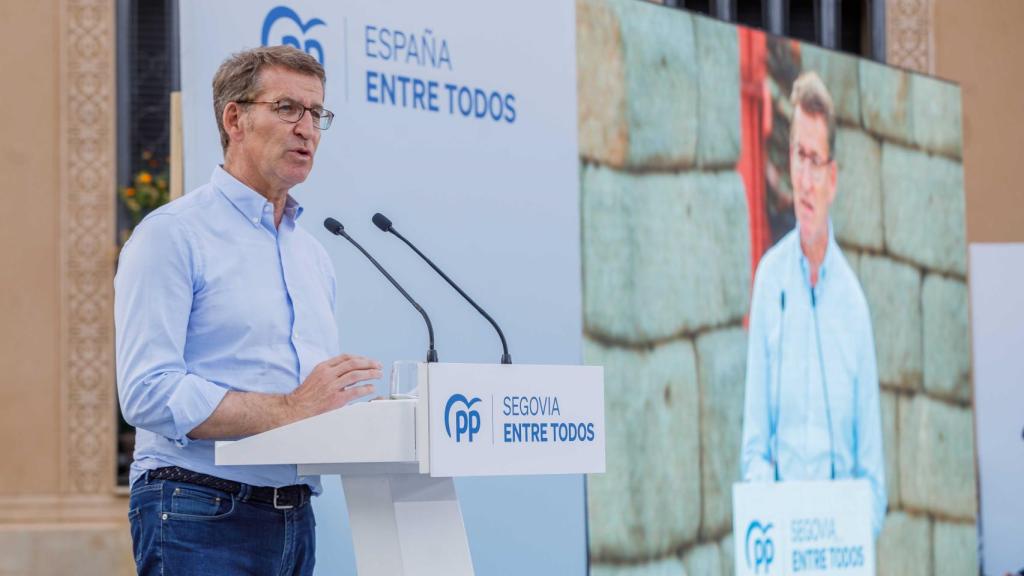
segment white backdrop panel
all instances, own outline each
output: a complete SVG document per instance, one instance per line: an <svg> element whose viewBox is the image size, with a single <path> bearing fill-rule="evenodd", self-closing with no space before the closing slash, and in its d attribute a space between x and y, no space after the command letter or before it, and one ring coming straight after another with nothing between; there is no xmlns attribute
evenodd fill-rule
<svg viewBox="0 0 1024 576"><path fill-rule="evenodd" d="M984 575L1001 576L1024 568L1024 553L1020 524L1024 514L1024 495L1021 490L1024 471L1024 353L1024 244L970 244L970 293L973 342L976 440L979 468L981 557Z"/></svg>
<svg viewBox="0 0 1024 576"><path fill-rule="evenodd" d="M232 52L260 45L266 25L269 45L293 41L322 58L328 75L325 106L338 114L333 127L324 133L311 177L292 192L306 209L299 222L319 238L331 254L339 280L339 327L343 350L371 355L388 365L398 359L423 361L427 336L420 317L350 245L322 230L324 217L337 217L405 286L432 316L441 361L497 362L501 352L492 328L396 239L380 233L369 220L379 210L488 309L505 330L514 362L572 364L581 362L580 266L575 75L575 13L571 0L527 0L513 4L490 1L293 1L284 6L293 12L273 11L281 2L255 0L185 1L181 3L182 86L184 107L186 191L203 184L222 157L213 114L211 80L218 65ZM480 574L583 574L586 564L583 479L572 477L470 479L457 483L475 564ZM318 520L318 574L353 574L351 543L339 482L330 479L316 505ZM410 93L404 108L397 92L393 104L368 101L384 96L379 77L367 92L367 71L397 77L437 82L436 111L413 106ZM498 119L461 114L458 99L450 109L446 84L498 94L504 105L511 94L515 115L503 107ZM433 56L408 49L412 34L422 49L423 38L434 42ZM405 37L406 48L398 51L398 31Z"/></svg>

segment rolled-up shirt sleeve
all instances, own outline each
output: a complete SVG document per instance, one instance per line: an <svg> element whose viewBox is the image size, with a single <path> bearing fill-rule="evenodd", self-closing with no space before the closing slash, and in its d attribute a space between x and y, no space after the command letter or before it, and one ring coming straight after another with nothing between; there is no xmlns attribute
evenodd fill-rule
<svg viewBox="0 0 1024 576"><path fill-rule="evenodd" d="M227 388L188 372L184 356L185 342L194 291L201 283L203 261L185 225L172 214L152 215L138 226L122 250L115 279L115 334L117 381L120 406L125 420L130 424L173 440L183 447L189 440L187 434L211 415L227 392Z"/></svg>

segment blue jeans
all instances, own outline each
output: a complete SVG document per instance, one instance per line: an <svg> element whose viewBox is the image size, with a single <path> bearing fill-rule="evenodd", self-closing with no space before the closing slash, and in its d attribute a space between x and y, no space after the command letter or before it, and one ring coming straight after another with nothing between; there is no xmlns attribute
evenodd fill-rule
<svg viewBox="0 0 1024 576"><path fill-rule="evenodd" d="M132 486L129 504L129 516L135 563L139 575L190 576L269 575L312 575L315 559L315 520L311 504L281 511L270 505L247 500L247 487L237 496L211 488L165 480L150 480L146 474Z"/></svg>

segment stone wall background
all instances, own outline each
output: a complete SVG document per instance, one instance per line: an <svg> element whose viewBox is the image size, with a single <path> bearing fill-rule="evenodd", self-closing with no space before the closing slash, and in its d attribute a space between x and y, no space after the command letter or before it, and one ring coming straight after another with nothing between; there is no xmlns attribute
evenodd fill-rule
<svg viewBox="0 0 1024 576"><path fill-rule="evenodd" d="M736 166L741 144L738 46L736 27L636 0L577 0L577 31L585 350L586 363L605 365L608 469L588 479L589 551L593 575L732 575L731 484L738 479L746 346L743 318L749 303L751 260L747 200ZM966 249L959 90L956 86L804 45L803 66L819 72L835 98L840 126L835 150L841 173L833 215L836 236L861 282L872 312L880 382L890 510L878 546L879 574L977 574L976 497L966 278Z"/></svg>

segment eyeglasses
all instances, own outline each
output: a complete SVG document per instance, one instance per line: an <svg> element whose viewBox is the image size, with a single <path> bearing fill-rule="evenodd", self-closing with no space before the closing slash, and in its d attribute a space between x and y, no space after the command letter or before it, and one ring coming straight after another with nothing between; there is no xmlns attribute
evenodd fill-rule
<svg viewBox="0 0 1024 576"><path fill-rule="evenodd" d="M235 101L239 104L269 104L283 121L291 123L298 123L303 117L308 110L313 121L313 126L318 129L323 130L327 130L331 125L334 117L334 113L319 106L313 107L305 107L300 104L288 99L273 101Z"/></svg>
<svg viewBox="0 0 1024 576"><path fill-rule="evenodd" d="M809 171L813 181L820 184L824 180L825 174L825 169L832 161L831 157L823 159L813 152L808 152L799 145L792 145L791 161L798 171Z"/></svg>

